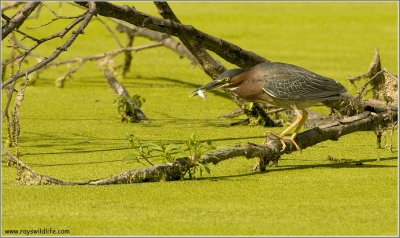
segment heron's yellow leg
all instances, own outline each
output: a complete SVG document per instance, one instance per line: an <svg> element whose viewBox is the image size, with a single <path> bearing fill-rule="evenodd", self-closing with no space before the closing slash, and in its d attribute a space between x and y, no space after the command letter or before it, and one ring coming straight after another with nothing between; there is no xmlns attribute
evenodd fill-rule
<svg viewBox="0 0 400 238"><path fill-rule="evenodd" d="M282 145L282 151L286 149L286 145L284 142L284 138L289 140L293 143L296 148L296 149L301 151L301 149L294 139L295 139L299 131L305 122L308 118L308 113L307 111L303 109L299 109L295 106L293 106L294 112L295 110L296 117L295 121L288 127L279 135L276 135L275 133L268 131L265 132L264 136L268 137L267 136L267 134L270 133L275 135L279 138ZM294 132L290 137L286 137L286 134L295 127L297 127L296 128ZM267 143L268 139L266 138L263 143L263 144Z"/></svg>
<svg viewBox="0 0 400 238"><path fill-rule="evenodd" d="M296 134L299 130L307 118L308 114L305 110L300 110L295 106L293 106L294 112L295 110L296 117L295 121L288 127L278 136L277 134L278 139L279 138L282 145L282 151L285 150L286 146L286 145L283 140L283 139L287 133L295 127L296 127L294 137L292 134L292 137L288 138L287 139L291 140L294 145L295 145L296 149L300 150L300 148L294 140ZM276 134L269 131L266 131L264 135L265 137L269 133L276 135ZM266 138L263 143L263 144L267 143L268 139ZM303 115L305 115L305 119L304 119Z"/></svg>
<svg viewBox="0 0 400 238"><path fill-rule="evenodd" d="M298 112L300 115L300 120L297 124L297 126L293 134L288 139L292 141L292 142L296 148L296 149L301 151L301 149L297 143L294 140L296 137L303 124L304 124L308 117L308 112L306 110L302 109L303 110L295 110L296 112L296 116Z"/></svg>
<svg viewBox="0 0 400 238"><path fill-rule="evenodd" d="M301 112L302 111L296 108L298 107L294 107L295 115L296 113L296 118L294 122L282 132L279 136L280 138L284 137L287 133L295 127L299 125L298 124L302 121L302 116L303 116Z"/></svg>

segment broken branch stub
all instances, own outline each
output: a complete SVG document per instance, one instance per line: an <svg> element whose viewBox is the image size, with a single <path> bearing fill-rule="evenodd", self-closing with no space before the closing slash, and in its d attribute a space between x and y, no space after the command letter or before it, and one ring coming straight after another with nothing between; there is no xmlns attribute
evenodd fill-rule
<svg viewBox="0 0 400 238"><path fill-rule="evenodd" d="M123 118L129 118L130 123L131 122L138 122L144 120L148 120L148 119L145 114L141 111L140 107L132 98L129 94L129 93L126 89L115 77L113 72L112 72L108 69L104 69L104 74L110 86L117 95L118 97L122 97L122 101L117 103L123 103L122 107L118 109L121 115L122 114ZM125 110L120 109L123 107Z"/></svg>

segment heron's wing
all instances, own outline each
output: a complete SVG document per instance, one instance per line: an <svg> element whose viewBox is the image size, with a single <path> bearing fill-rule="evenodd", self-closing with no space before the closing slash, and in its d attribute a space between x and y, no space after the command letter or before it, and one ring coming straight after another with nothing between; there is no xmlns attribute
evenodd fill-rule
<svg viewBox="0 0 400 238"><path fill-rule="evenodd" d="M324 100L337 99L340 94L346 92L346 89L339 83L333 80L314 73L305 69L293 65L281 63L270 63L262 65L263 68L261 77L264 82L263 90L271 96L277 98L287 100Z"/></svg>

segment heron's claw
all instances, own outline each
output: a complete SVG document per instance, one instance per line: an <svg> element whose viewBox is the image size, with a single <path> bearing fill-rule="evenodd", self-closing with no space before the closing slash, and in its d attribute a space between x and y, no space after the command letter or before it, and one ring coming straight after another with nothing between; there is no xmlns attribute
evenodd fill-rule
<svg viewBox="0 0 400 238"><path fill-rule="evenodd" d="M289 137L290 136L286 136L282 137L282 141L284 139L290 140L296 148L296 150L300 151L301 153L302 151L300 147L295 141L296 134L293 134L293 135Z"/></svg>
<svg viewBox="0 0 400 238"><path fill-rule="evenodd" d="M283 152L286 148L287 147L285 142L284 140L286 139L291 141L296 148L297 151L298 149L301 153L302 151L299 145L294 140L297 135L297 133L295 133L291 136L286 136L278 135L272 132L268 131L264 133L265 139L263 143L264 146L268 141L269 137L270 139L269 135L272 135L278 139L279 139L280 142L282 146L281 152Z"/></svg>
<svg viewBox="0 0 400 238"><path fill-rule="evenodd" d="M284 141L281 136L274 133L275 132L268 131L264 133L265 139L263 143L264 146L269 140L269 135L273 135L277 139L279 140L282 146L281 152L285 150L286 149L286 145Z"/></svg>

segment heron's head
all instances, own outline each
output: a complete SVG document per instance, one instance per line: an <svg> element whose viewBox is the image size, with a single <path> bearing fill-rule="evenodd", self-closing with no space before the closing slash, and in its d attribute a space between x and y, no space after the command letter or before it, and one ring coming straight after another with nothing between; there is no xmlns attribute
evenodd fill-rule
<svg viewBox="0 0 400 238"><path fill-rule="evenodd" d="M243 78L238 76L247 70L243 69L230 69L232 70L227 70L220 75L219 75L217 79L216 79L210 83L198 88L192 92L192 96L193 96L197 95L197 91L202 90L206 91L211 90L217 88L227 88L227 89L236 87L240 84L243 79Z"/></svg>

